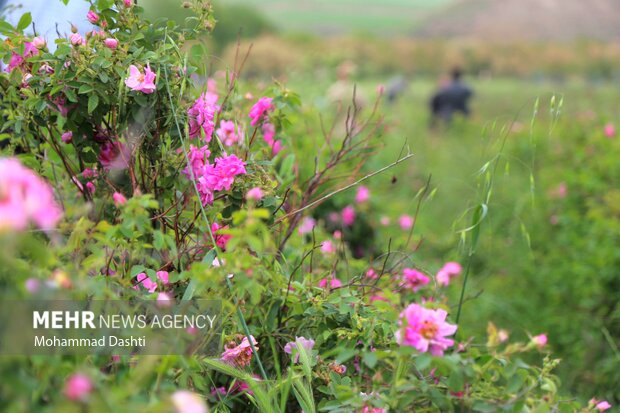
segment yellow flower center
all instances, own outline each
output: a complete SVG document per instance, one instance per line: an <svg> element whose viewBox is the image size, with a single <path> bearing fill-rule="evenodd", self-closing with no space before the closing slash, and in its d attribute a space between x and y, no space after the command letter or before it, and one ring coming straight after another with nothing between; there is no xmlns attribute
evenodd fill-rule
<svg viewBox="0 0 620 413"><path fill-rule="evenodd" d="M420 333L424 338L429 339L433 338L437 334L438 328L438 326L430 321L429 322L428 320L423 322L422 328L420 329Z"/></svg>

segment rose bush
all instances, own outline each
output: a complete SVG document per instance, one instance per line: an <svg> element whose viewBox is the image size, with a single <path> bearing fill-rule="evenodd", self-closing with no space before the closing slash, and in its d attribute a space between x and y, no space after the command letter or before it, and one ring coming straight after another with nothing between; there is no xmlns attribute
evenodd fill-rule
<svg viewBox="0 0 620 413"><path fill-rule="evenodd" d="M141 8L128 1L98 0L86 17L94 26L90 33L77 33L55 40L56 49L49 49L50 40L24 34L31 21L27 13L15 28L1 21L0 30L7 37L0 48L7 69L1 74L4 159L0 162L0 285L5 295L24 298L59 296L80 299L131 299L186 300L198 297L222 299L224 321L220 357L210 358L171 356L2 358L1 398L5 411L77 411L278 412L531 411L593 411L608 408L599 399L585 406L560 395L552 371L559 362L545 351L545 336L535 336L528 342L511 342L507 332L489 323L487 340L459 336L457 303L448 302L445 293L466 270L452 260L434 271L411 257L410 240L416 217L389 217L403 228L393 236L404 252L392 253L389 245L355 248L359 227L381 230L367 201L373 195L359 184L373 175L359 172L380 143L381 129L376 107L362 114L355 106L348 110L344 126L323 132L303 130L305 111L297 95L279 84L266 90L239 82L242 54L229 71L208 78L201 40L216 24L208 2L186 3L195 12L182 29L167 21L149 22L141 18ZM333 196L350 196L352 201L345 209L323 213ZM523 353L542 352L537 364L526 364Z"/></svg>

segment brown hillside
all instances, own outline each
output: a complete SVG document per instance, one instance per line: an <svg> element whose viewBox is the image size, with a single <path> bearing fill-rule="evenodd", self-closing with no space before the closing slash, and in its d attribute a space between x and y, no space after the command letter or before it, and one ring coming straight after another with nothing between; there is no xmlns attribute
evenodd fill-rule
<svg viewBox="0 0 620 413"><path fill-rule="evenodd" d="M431 16L415 30L414 35L425 37L464 37L496 41L535 40L551 40L562 41L583 38L605 40L620 40L620 0L458 0L457 2Z"/></svg>

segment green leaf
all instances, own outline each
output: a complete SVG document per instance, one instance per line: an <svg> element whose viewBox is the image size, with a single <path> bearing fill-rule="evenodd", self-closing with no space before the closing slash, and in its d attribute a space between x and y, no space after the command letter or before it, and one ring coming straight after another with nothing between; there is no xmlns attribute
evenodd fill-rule
<svg viewBox="0 0 620 413"><path fill-rule="evenodd" d="M154 238L153 243L153 247L154 245L155 249L160 250L164 247L164 236L161 231L155 231L153 234Z"/></svg>
<svg viewBox="0 0 620 413"><path fill-rule="evenodd" d="M25 29L30 25L32 21L32 17L30 12L27 12L21 17L18 23L17 28L19 31L23 31Z"/></svg>
<svg viewBox="0 0 620 413"><path fill-rule="evenodd" d="M13 33L14 29L12 25L5 21L4 20L0 20L0 33L6 35Z"/></svg>
<svg viewBox="0 0 620 413"><path fill-rule="evenodd" d="M451 391L456 392L463 391L464 387L464 379L462 371L459 369L455 369L451 374L447 382L448 387Z"/></svg>
<svg viewBox="0 0 620 413"><path fill-rule="evenodd" d="M99 98L97 94L92 94L89 96L88 103L88 113L91 114L97 107L99 102Z"/></svg>
<svg viewBox="0 0 620 413"><path fill-rule="evenodd" d="M85 94L94 90L93 86L89 84L84 84L79 88L78 93L79 94Z"/></svg>
<svg viewBox="0 0 620 413"><path fill-rule="evenodd" d="M77 96L74 90L70 88L66 88L64 92L66 95L69 101L76 103L78 100Z"/></svg>
<svg viewBox="0 0 620 413"><path fill-rule="evenodd" d="M375 367L378 361L378 358L376 352L372 352L368 351L370 352L365 352L362 357L364 364L366 364L371 369Z"/></svg>
<svg viewBox="0 0 620 413"><path fill-rule="evenodd" d="M130 276L131 278L135 277L138 274L142 272L144 272L145 268L143 265L136 265L132 267L130 271Z"/></svg>

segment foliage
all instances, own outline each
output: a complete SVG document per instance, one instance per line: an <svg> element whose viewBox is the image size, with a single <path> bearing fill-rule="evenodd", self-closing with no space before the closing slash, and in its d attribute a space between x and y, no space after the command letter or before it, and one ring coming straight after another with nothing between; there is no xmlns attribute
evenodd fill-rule
<svg viewBox="0 0 620 413"><path fill-rule="evenodd" d="M475 340L459 333L444 355L434 355L397 335L417 326L416 339L433 339L438 325L409 326L400 312L412 303L423 304L435 314L460 311L450 297L453 288L441 285L410 243L414 228L388 235L393 239L370 254L355 254L353 243L377 225L372 205L359 201L357 222L370 221L359 231L337 210L335 220L316 215L320 225L303 226L319 204L360 184L377 174L361 172L378 151L383 126L375 108L345 108L331 128L307 130L313 112L302 106L299 96L278 83L267 90L238 83L242 60L213 80L195 74L205 58L194 50L185 55L183 47L215 26L209 3L191 3L194 14L182 28L166 20L150 23L141 18L142 9L129 3L100 0L93 7L99 29L80 38L58 39L55 52L23 33L30 23L27 14L16 29L0 22L0 31L9 37L0 50L11 70L1 75L4 153L18 158L50 182L65 213L55 230L18 231L2 226L0 284L4 293L16 297L37 297L51 294L84 299L161 298L161 292L178 301L202 297L223 299L223 356L212 358L172 356L2 358L0 396L5 411L171 411L186 412L187 395L177 391L188 388L215 411L307 412L430 411L577 411L581 404L561 396L553 371L559 361L547 353L539 338L509 341L490 323L487 338ZM403 268L418 268L433 280L419 289L405 286ZM243 167L218 174L210 201L201 196L219 167L234 154ZM155 75L155 90L132 88L128 68L134 64L141 74L133 80L145 83L150 69ZM220 129L224 120L233 120L242 138L228 146ZM253 93L270 96L257 112ZM152 293L144 289L143 272L156 287ZM159 284L157 271L170 273L167 284ZM403 152L385 170L412 157ZM415 201L426 201L431 193L421 189ZM211 155L195 156L200 145ZM248 196L257 187L263 196ZM472 235L480 228L475 217Z"/></svg>

